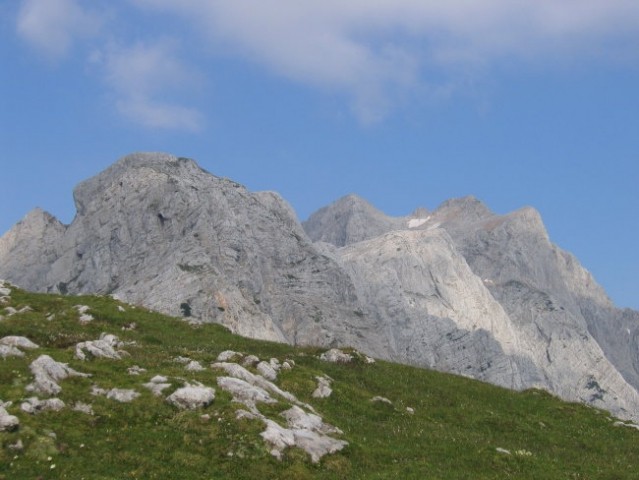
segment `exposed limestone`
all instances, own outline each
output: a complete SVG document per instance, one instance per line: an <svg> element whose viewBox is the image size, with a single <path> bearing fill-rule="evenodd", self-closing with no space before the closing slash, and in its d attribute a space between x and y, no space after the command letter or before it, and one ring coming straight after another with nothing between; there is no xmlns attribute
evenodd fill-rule
<svg viewBox="0 0 639 480"><path fill-rule="evenodd" d="M161 396L164 390L172 386L168 381L167 377L156 375L148 383L144 383L143 386L148 389L156 396Z"/></svg>
<svg viewBox="0 0 639 480"><path fill-rule="evenodd" d="M273 368L272 364L264 361L259 362L256 368L261 375L268 380L273 381L277 379L277 371Z"/></svg>
<svg viewBox="0 0 639 480"><path fill-rule="evenodd" d="M4 359L11 356L23 357L25 355L24 352L13 346L4 345L0 345L0 357Z"/></svg>
<svg viewBox="0 0 639 480"><path fill-rule="evenodd" d="M244 355L240 353L231 350L227 350L222 352L218 355L217 360L219 362L229 362L227 361L233 360L237 357L241 357ZM255 356L250 356L253 357Z"/></svg>
<svg viewBox="0 0 639 480"><path fill-rule="evenodd" d="M66 406L64 402L57 398L53 398L41 400L36 397L30 397L23 402L20 407L22 411L31 414L36 414L41 413L47 411L58 411L62 410Z"/></svg>
<svg viewBox="0 0 639 480"><path fill-rule="evenodd" d="M78 311L79 315L80 315L78 319L80 324L85 325L89 323L94 320L94 317L90 314L86 313L90 310L90 307L85 305L76 305L74 308Z"/></svg>
<svg viewBox="0 0 639 480"><path fill-rule="evenodd" d="M212 365L213 368L223 369L230 376L243 380L252 385L257 386L271 393L279 396L292 403L297 403L298 401L294 395L281 389L271 382L267 380L262 376L253 374L240 365L233 363L219 362Z"/></svg>
<svg viewBox="0 0 639 480"><path fill-rule="evenodd" d="M125 345L125 343L120 341L115 335L102 333L98 340L81 342L76 345L75 352L75 357L81 360L88 360L87 353L93 357L100 358L105 358L118 360L122 358L122 355L128 355L128 353L124 351L115 349Z"/></svg>
<svg viewBox="0 0 639 480"><path fill-rule="evenodd" d="M353 356L349 354L345 353L338 349L334 348L321 354L320 357L321 360L333 363L349 363L353 360Z"/></svg>
<svg viewBox="0 0 639 480"><path fill-rule="evenodd" d="M108 390L99 387L95 385L93 385L91 390L91 394L95 396L104 396L109 399L117 401L121 403L128 403L134 400L141 395L133 389L127 389L113 388Z"/></svg>
<svg viewBox="0 0 639 480"><path fill-rule="evenodd" d="M250 367L255 365L260 362L260 360L257 356L253 355L247 355L242 361L242 365L246 367ZM218 357L218 361L229 361L227 360L223 360Z"/></svg>
<svg viewBox="0 0 639 480"><path fill-rule="evenodd" d="M186 386L178 389L166 398L166 401L179 408L192 410L205 407L211 404L215 397L215 391L213 388L207 387L201 384L187 384Z"/></svg>
<svg viewBox="0 0 639 480"><path fill-rule="evenodd" d="M385 403L392 406L393 404L393 402L387 398L380 396L376 396L371 399L371 402L378 402Z"/></svg>
<svg viewBox="0 0 639 480"><path fill-rule="evenodd" d="M18 428L20 423L17 417L8 413L1 401L0 402L0 432L5 431L12 431Z"/></svg>
<svg viewBox="0 0 639 480"><path fill-rule="evenodd" d="M133 366L128 368L127 371L129 375L140 375L141 373L145 373L147 370L137 365L135 365Z"/></svg>
<svg viewBox="0 0 639 480"><path fill-rule="evenodd" d="M256 403L277 403L277 401L271 397L267 391L262 388L237 378L231 377L217 377L217 384L221 389L231 393L235 402L241 403L248 407L252 412L256 413Z"/></svg>
<svg viewBox="0 0 639 480"><path fill-rule="evenodd" d="M27 391L31 391L49 395L56 395L63 389L56 383L70 376L87 377L91 375L76 371L68 366L68 364L57 362L47 355L41 355L30 364L30 369L35 377L34 382L27 387Z"/></svg>
<svg viewBox="0 0 639 480"><path fill-rule="evenodd" d="M260 436L273 447L270 454L281 460L283 450L289 447L299 447L309 454L313 463L317 463L324 455L334 453L343 449L349 443L328 436L327 433L341 433L336 428L324 423L319 416L308 414L298 407L294 407L282 413L287 420L289 428L283 427L268 418L263 420L267 428Z"/></svg>
<svg viewBox="0 0 639 480"><path fill-rule="evenodd" d="M76 411L87 414L88 415L94 415L93 407L89 404L81 402L76 402L73 407L73 410Z"/></svg>
<svg viewBox="0 0 639 480"><path fill-rule="evenodd" d="M313 391L312 396L314 398L328 398L332 394L332 390L331 386L332 378L325 376L317 376L315 377L318 382L317 388Z"/></svg>
<svg viewBox="0 0 639 480"><path fill-rule="evenodd" d="M0 339L0 345L4 345L11 346L24 349L35 349L39 348L39 346L25 337L21 336L7 336Z"/></svg>
<svg viewBox="0 0 639 480"><path fill-rule="evenodd" d="M185 370L195 372L199 371L203 371L205 368L198 361L192 360L185 366Z"/></svg>

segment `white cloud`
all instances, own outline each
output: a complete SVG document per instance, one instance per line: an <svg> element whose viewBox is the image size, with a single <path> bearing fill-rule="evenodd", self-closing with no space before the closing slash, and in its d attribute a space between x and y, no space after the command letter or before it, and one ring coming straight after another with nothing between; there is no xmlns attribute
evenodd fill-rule
<svg viewBox="0 0 639 480"><path fill-rule="evenodd" d="M196 109L181 106L177 102L166 101L167 97L193 87L198 81L198 75L176 58L174 43L168 41L161 41L153 44L139 43L125 47L109 47L103 52L94 52L92 60L104 69L105 81L115 94L116 99L115 103L118 111L131 120L150 128L178 129L196 131L201 128L202 116Z"/></svg>
<svg viewBox="0 0 639 480"><path fill-rule="evenodd" d="M210 44L216 54L223 51L233 55L241 55L289 79L314 86L342 91L352 97L354 108L364 120L381 116L392 102L396 92L429 83L426 72L434 72L436 77L451 76L486 68L495 62L512 59L539 62L558 61L566 57L637 55L632 49L639 39L639 1L632 0L378 0L129 0L140 7L184 16ZM617 51L624 42L610 40L629 39L625 53Z"/></svg>
<svg viewBox="0 0 639 480"><path fill-rule="evenodd" d="M74 0L23 0L17 18L17 32L34 47L51 59L59 59L67 53L76 37L86 37L94 35L99 29L102 20L99 15L83 8Z"/></svg>

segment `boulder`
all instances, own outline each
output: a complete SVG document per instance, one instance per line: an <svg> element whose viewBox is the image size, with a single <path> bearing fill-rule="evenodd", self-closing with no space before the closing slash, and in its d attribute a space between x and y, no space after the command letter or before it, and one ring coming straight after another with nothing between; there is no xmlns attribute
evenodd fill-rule
<svg viewBox="0 0 639 480"><path fill-rule="evenodd" d="M243 380L236 378L223 376L225 377L218 377L217 380L218 387L225 391L229 392L233 397L233 401L243 404L249 408L252 412L256 412L255 408L257 403L277 403L277 401L270 396L268 392L260 387L251 384Z"/></svg>
<svg viewBox="0 0 639 480"><path fill-rule="evenodd" d="M349 363L353 360L353 356L349 354L345 353L338 349L334 348L321 354L320 357L321 360L333 363Z"/></svg>
<svg viewBox="0 0 639 480"><path fill-rule="evenodd" d="M19 427L19 419L15 416L8 413L4 406L0 406L0 432L5 431L12 431Z"/></svg>
<svg viewBox="0 0 639 480"><path fill-rule="evenodd" d="M61 400L57 398L53 398L41 400L36 397L30 397L23 402L20 407L22 411L32 414L36 414L47 411L59 411L65 408L65 403Z"/></svg>
<svg viewBox="0 0 639 480"><path fill-rule="evenodd" d="M63 380L69 376L90 377L90 375L76 371L64 363L57 362L47 355L41 355L30 364L30 369L35 377L34 382L27 387L27 390L49 395L54 395L59 393L62 389L57 382Z"/></svg>
<svg viewBox="0 0 639 480"><path fill-rule="evenodd" d="M21 336L7 336L0 339L0 345L11 346L24 349L35 349L39 348L39 346L25 337Z"/></svg>
<svg viewBox="0 0 639 480"><path fill-rule="evenodd" d="M199 408L203 408L211 404L215 397L215 390L212 388L204 386L200 384L187 384L186 386L178 389L166 398L167 402L181 409L186 409L193 410Z"/></svg>
<svg viewBox="0 0 639 480"><path fill-rule="evenodd" d="M313 391L312 396L314 398L325 398L329 397L332 393L331 383L332 381L329 377L325 376L317 376L315 377L318 382L317 388Z"/></svg>

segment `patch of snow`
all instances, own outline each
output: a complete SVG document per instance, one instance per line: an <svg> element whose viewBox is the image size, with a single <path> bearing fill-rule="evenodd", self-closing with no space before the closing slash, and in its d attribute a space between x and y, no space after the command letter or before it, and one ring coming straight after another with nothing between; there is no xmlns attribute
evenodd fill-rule
<svg viewBox="0 0 639 480"><path fill-rule="evenodd" d="M429 216L430 217L422 218L418 218L410 219L408 222L408 228L410 229L417 228L421 226L427 222L431 217Z"/></svg>

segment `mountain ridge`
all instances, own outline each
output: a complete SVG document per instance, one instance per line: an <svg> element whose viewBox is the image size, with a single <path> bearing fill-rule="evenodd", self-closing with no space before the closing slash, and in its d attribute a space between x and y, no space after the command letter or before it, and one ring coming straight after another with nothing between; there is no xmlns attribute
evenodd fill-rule
<svg viewBox="0 0 639 480"><path fill-rule="evenodd" d="M370 355L470 376L515 389L542 387L564 398L603 407L624 418L639 418L639 359L633 339L639 332L635 314L618 311L578 260L551 243L539 213L529 206L506 215L496 215L474 197L451 199L432 211L420 209L405 217L390 217L356 195L349 195L316 212L300 225L289 203L273 192L251 193L238 183L207 173L193 161L164 154L142 153L127 155L98 175L79 184L74 193L78 213L68 227L37 211L0 238L0 276L31 290L68 293L114 293L125 300L193 321L220 322L241 335L290 343L326 346L352 346ZM616 336L616 325L622 323L628 331L628 339Z"/></svg>

